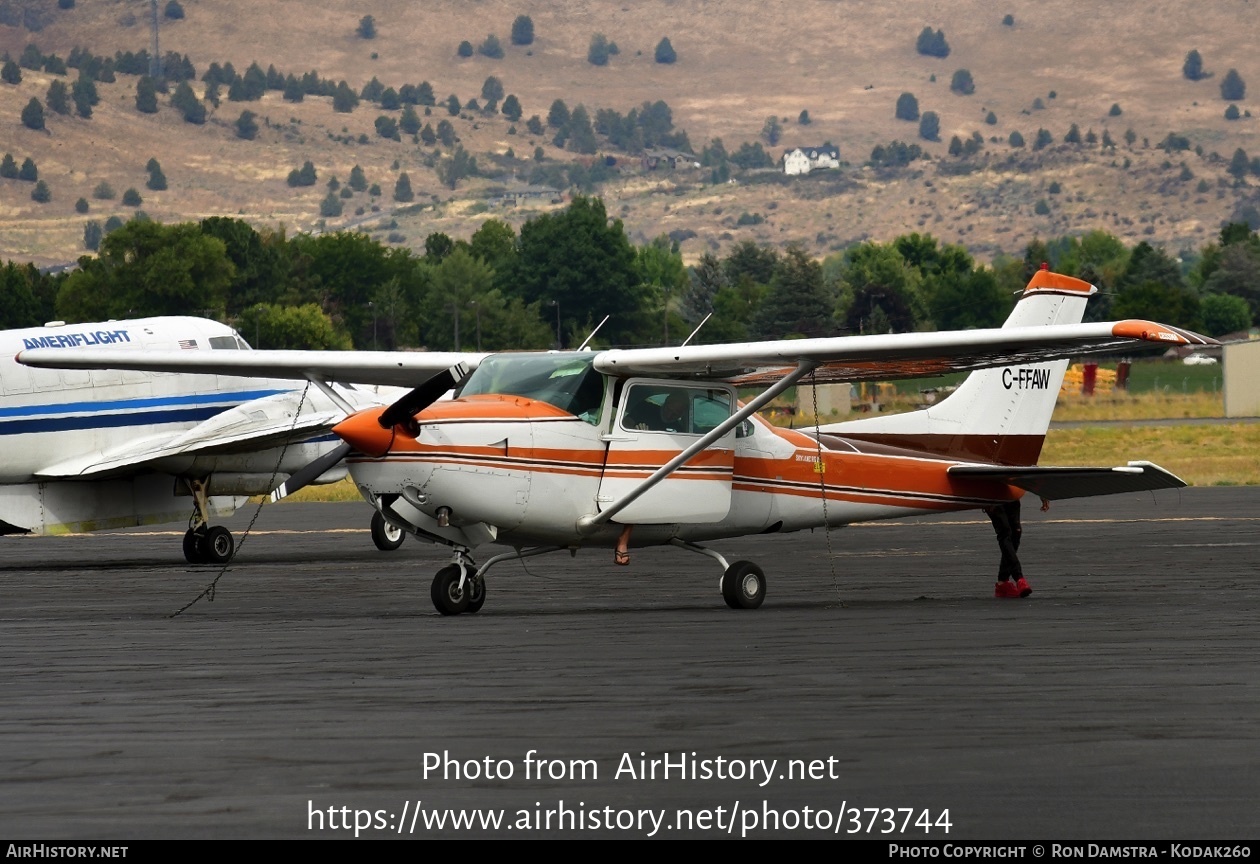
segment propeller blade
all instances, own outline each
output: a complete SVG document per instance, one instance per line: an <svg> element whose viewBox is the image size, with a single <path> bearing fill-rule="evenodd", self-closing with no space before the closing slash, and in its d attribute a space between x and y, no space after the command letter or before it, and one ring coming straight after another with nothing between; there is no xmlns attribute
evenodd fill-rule
<svg viewBox="0 0 1260 864"><path fill-rule="evenodd" d="M353 448L349 443L342 443L332 450L309 463L297 471L271 493L270 501L274 503L308 485L337 464L349 454Z"/></svg>
<svg viewBox="0 0 1260 864"><path fill-rule="evenodd" d="M414 415L435 402L446 392L460 383L470 373L467 364L459 363L433 376L372 418L373 412L357 412L333 430L347 431L357 440L363 437L355 431L366 431L362 424L370 418L383 430L390 430L388 437L391 441L394 427L400 425L407 429L415 426ZM344 459L356 447L348 442L344 442L333 450L309 463L297 471L271 493L270 500L274 503L308 485ZM366 445L362 449L366 452L377 448Z"/></svg>
<svg viewBox="0 0 1260 864"><path fill-rule="evenodd" d="M381 427L387 429L400 424L409 424L417 413L437 401L445 393L456 386L468 375L469 370L466 364L460 363L433 376L388 407L379 417Z"/></svg>

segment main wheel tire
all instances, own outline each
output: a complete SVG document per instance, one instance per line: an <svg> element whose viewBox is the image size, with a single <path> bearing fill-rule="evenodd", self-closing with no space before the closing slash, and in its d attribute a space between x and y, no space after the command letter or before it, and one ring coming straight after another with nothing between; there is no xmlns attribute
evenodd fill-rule
<svg viewBox="0 0 1260 864"><path fill-rule="evenodd" d="M475 613L479 611L485 603L486 595L486 587L484 579L477 580L470 578L466 584L469 601L465 611L468 613Z"/></svg>
<svg viewBox="0 0 1260 864"><path fill-rule="evenodd" d="M205 564L204 545L204 533L190 528L185 534L183 540L183 553L188 563L193 564Z"/></svg>
<svg viewBox="0 0 1260 864"><path fill-rule="evenodd" d="M435 576L431 588L431 595L435 608L443 615L457 615L467 611L471 595L466 584L461 590L460 583L463 571L459 565L453 564L439 570Z"/></svg>
<svg viewBox="0 0 1260 864"><path fill-rule="evenodd" d="M212 564L224 564L231 560L234 549L234 540L229 530L221 526L212 526L206 531L202 544L202 549L205 562Z"/></svg>
<svg viewBox="0 0 1260 864"><path fill-rule="evenodd" d="M371 536L376 547L382 551L394 551L401 547L405 539L405 532L401 529L388 522L380 512L376 512L373 516L371 522Z"/></svg>
<svg viewBox="0 0 1260 864"><path fill-rule="evenodd" d="M723 597L728 606L734 609L754 609L760 606L764 600L766 592L766 580L763 571L756 564L746 561L739 561L730 565L723 575L721 584Z"/></svg>

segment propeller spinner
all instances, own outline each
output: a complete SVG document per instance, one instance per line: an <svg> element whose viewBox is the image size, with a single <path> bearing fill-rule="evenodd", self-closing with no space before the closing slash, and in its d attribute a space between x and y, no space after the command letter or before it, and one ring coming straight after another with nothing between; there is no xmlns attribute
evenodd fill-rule
<svg viewBox="0 0 1260 864"><path fill-rule="evenodd" d="M373 456L384 455L391 447L396 434L400 433L413 437L419 434L419 426L414 417L461 382L469 373L468 365L460 363L436 374L389 406L362 411L351 415L333 428L333 432L343 439L342 444L298 470L271 493L270 500L274 503L301 489L338 464L355 449Z"/></svg>

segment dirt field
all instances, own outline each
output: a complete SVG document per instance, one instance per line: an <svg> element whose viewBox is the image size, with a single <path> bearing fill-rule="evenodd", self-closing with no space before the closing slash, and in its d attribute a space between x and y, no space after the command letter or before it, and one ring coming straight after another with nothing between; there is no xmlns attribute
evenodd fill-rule
<svg viewBox="0 0 1260 864"><path fill-rule="evenodd" d="M716 136L731 150L758 137L768 115L780 118L784 137L768 151L777 159L787 147L833 142L848 168L786 184L704 184L706 171L648 172L623 157L624 176L600 191L637 241L673 230L696 232L682 247L689 260L747 237L766 243L804 242L818 255L862 238L884 240L916 229L972 248L980 258L1020 249L1029 239L1103 228L1132 244L1143 238L1178 250L1199 248L1255 191L1227 175L1227 161L1237 148L1260 153L1255 119L1226 121L1218 84L1230 67L1260 88L1260 63L1251 50L1253 8L1244 0L1192 5L1166 1L1137 6L1060 0L1012 2L1001 9L972 0L901 3L894 19L885 6L828 0L747 4L729 0L614 3L601 0L524 7L499 0L314 4L285 0L264 4L186 0L184 20L162 22L161 49L188 54L200 74L215 60L243 70L253 61L299 75L312 69L359 89L374 76L390 86L430 81L438 97L478 98L486 76L496 75L530 114L545 116L552 100L625 112L647 100L665 100L697 151ZM327 179L360 164L385 193L379 200L356 194L332 228L353 224L402 235L415 247L434 229L465 237L490 215L520 224L531 212L486 210L485 198L513 172L528 174L536 145L550 158L573 158L500 117L468 114L452 119L461 141L489 176L466 181L453 193L439 184L422 145L377 138L373 122L384 112L366 102L351 114L335 114L327 97L287 104L275 90L258 103L222 102L204 126L187 125L162 96L158 115L136 112L134 75L98 87L102 100L89 120L49 113L46 131L26 130L18 117L31 97L43 100L53 76L25 69L20 85L0 85L0 151L35 159L54 194L51 204L34 203L27 183L0 179L0 257L50 264L80 255L83 223L133 211L90 196L99 181L142 192L145 212L166 222L224 213L295 231L314 228ZM103 54L149 47L148 2L99 0L57 13L55 0L8 3L49 10L53 22L37 33L0 25L0 50L17 57L29 40L64 58L75 45ZM935 160L892 179L862 166L874 145L895 139L918 141ZM895 101L905 91L941 117L941 142L921 141L915 124L893 118ZM433 207L393 218L390 192L400 171L408 172L419 200ZM951 136L983 135L986 149L961 171L946 151ZM918 55L913 45L923 26L941 27L952 50L944 60ZM1118 142L1114 153L1060 143L1072 124ZM479 45L492 32L507 51L502 60L455 55L460 40ZM587 46L597 31L620 49L603 69L586 62ZM307 158L320 170L317 186L293 191L284 178ZM531 15L537 40L527 48L510 44L511 23L521 12ZM258 114L262 131L253 143L235 138L234 123L245 108ZM1189 49L1198 48L1212 77L1193 83L1180 74ZM151 156L159 159L170 184L165 192L148 193L143 166ZM1057 143L1036 153L1010 148L1006 139L1017 130L1030 145L1043 127ZM950 92L950 77L960 67L971 71L977 90L967 97ZM1173 131L1204 150L1167 153L1154 147ZM667 35L679 56L672 66L654 63L654 46ZM363 14L373 14L379 36L364 41L354 31ZM736 225L743 212L765 219L755 226ZM92 204L87 216L73 210L79 196ZM448 114L440 106L425 121L435 125ZM521 161L494 159L511 150Z"/></svg>

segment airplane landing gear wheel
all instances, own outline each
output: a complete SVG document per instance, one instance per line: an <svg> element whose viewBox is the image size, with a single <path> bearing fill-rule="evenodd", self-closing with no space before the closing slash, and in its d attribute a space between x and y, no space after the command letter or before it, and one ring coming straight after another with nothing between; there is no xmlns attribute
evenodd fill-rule
<svg viewBox="0 0 1260 864"><path fill-rule="evenodd" d="M376 512L373 516L371 522L371 536L376 547L382 551L394 551L401 547L405 538L405 532L401 529L388 522L380 512Z"/></svg>
<svg viewBox="0 0 1260 864"><path fill-rule="evenodd" d="M465 611L468 613L475 613L481 609L484 604L486 597L486 586L483 578L479 580L470 578L466 584L469 601Z"/></svg>
<svg viewBox="0 0 1260 864"><path fill-rule="evenodd" d="M765 598L766 588L766 580L763 572L756 564L746 561L739 561L730 565L723 575L721 583L722 595L728 606L734 609L754 609L760 606Z"/></svg>
<svg viewBox="0 0 1260 864"><path fill-rule="evenodd" d="M432 583L431 595L435 608L443 615L458 615L468 610L471 592L467 585L461 589L460 584L462 574L461 567L457 564L451 564L438 571ZM481 601L484 602L484 590Z"/></svg>
<svg viewBox="0 0 1260 864"><path fill-rule="evenodd" d="M183 553L187 562L191 564L201 564L206 562L204 551L204 544L205 536L204 532L189 528L185 534L183 540Z"/></svg>
<svg viewBox="0 0 1260 864"><path fill-rule="evenodd" d="M204 561L211 564L224 564L231 560L234 549L234 540L230 532L222 526L211 526L205 533L201 545Z"/></svg>

